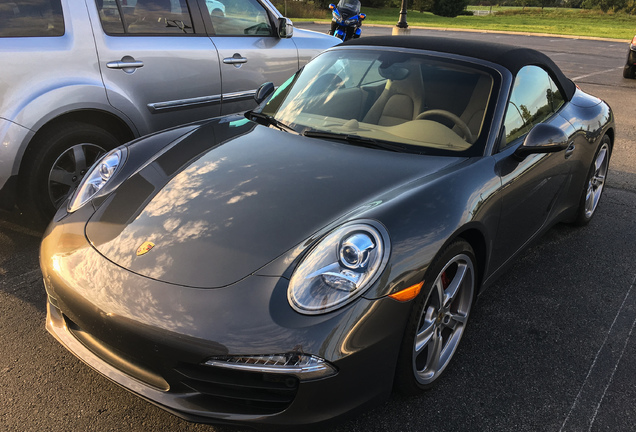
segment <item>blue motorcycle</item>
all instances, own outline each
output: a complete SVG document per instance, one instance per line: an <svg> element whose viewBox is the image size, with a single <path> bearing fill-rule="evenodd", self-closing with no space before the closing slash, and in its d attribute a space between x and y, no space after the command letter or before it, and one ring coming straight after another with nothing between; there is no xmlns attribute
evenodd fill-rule
<svg viewBox="0 0 636 432"><path fill-rule="evenodd" d="M360 12L361 6L360 2L357 0L340 0L337 6L331 3L329 7L332 11L332 18L331 29L328 33L337 37L344 41L346 41L352 38L359 38L361 34L361 29L362 21L366 18L366 14Z"/></svg>

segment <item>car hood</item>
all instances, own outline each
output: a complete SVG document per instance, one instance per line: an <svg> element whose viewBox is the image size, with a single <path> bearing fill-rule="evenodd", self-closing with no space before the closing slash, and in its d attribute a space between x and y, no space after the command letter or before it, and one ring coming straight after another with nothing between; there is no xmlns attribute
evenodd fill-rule
<svg viewBox="0 0 636 432"><path fill-rule="evenodd" d="M242 118L234 117L214 121L202 126L185 138L174 143L124 181L98 208L87 224L86 235L93 246L105 257L116 264L140 275L170 283L193 287L210 288L227 286L251 274L290 249L302 244L316 232L349 212L373 202L374 198L399 186L440 170L449 165L458 162L459 158L424 156L357 147L341 143L300 136L257 125ZM129 159L136 149L134 144L129 150Z"/></svg>

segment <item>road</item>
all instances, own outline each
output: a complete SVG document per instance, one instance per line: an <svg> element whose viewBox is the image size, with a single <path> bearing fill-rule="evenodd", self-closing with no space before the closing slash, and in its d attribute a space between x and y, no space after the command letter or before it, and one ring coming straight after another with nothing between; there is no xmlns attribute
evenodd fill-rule
<svg viewBox="0 0 636 432"><path fill-rule="evenodd" d="M618 132L605 196L591 225L581 229L558 225L517 259L511 270L479 297L464 339L446 376L435 388L418 397L395 396L382 405L334 425L329 431L560 431L633 431L636 420L636 340L632 334L636 323L636 271L633 264L636 257L636 184L635 121L632 101L636 95L636 82L622 79L620 70L626 55L627 43L412 29L412 34L491 40L536 48L548 54L580 87L608 101L615 111ZM45 431L231 431L235 428L187 423L128 393L83 365L44 331L45 297L38 266L38 247L41 234L24 225L19 215L0 213L0 431L40 430ZM364 26L363 35L390 34L390 28ZM325 25L304 24L300 26L326 31Z"/></svg>

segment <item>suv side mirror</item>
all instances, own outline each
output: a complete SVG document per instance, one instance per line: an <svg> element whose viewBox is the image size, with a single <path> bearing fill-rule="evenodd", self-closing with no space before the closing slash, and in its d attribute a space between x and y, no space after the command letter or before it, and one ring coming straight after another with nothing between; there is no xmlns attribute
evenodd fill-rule
<svg viewBox="0 0 636 432"><path fill-rule="evenodd" d="M274 92L275 88L272 82L266 82L261 85L257 90L254 96L254 98L257 104L260 104L266 99Z"/></svg>
<svg viewBox="0 0 636 432"><path fill-rule="evenodd" d="M278 34L279 38L291 38L293 35L293 27L294 29L293 23L289 18L281 17L278 20Z"/></svg>
<svg viewBox="0 0 636 432"><path fill-rule="evenodd" d="M527 156L532 154L558 152L567 148L568 137L565 132L555 126L549 124L539 123L533 127L527 135L522 144L514 153L515 158L522 160Z"/></svg>

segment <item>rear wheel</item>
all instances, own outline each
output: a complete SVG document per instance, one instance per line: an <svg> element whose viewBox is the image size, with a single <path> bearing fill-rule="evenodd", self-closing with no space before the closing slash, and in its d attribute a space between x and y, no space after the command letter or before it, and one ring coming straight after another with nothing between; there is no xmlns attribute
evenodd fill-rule
<svg viewBox="0 0 636 432"><path fill-rule="evenodd" d="M602 195L608 170L611 153L610 139L606 134L603 138L590 167L580 201L576 220L575 224L581 226L588 224L595 213Z"/></svg>
<svg viewBox="0 0 636 432"><path fill-rule="evenodd" d="M414 305L405 333L400 351L396 375L396 388L404 393L412 394L428 388L434 384L446 369L455 353L465 330L476 288L476 260L471 246L463 240L456 240L445 249L429 268L423 288Z"/></svg>
<svg viewBox="0 0 636 432"><path fill-rule="evenodd" d="M22 174L20 207L33 221L42 224L47 223L52 218L56 211L64 202L69 193L74 189L94 162L104 153L116 147L120 144L116 137L104 129L88 124L76 122L71 122L61 125L57 125L41 131L35 139L28 153L25 157L25 164Z"/></svg>
<svg viewBox="0 0 636 432"><path fill-rule="evenodd" d="M629 79L633 79L635 74L635 69L634 71L635 65L625 65L624 69L623 70L623 77Z"/></svg>

